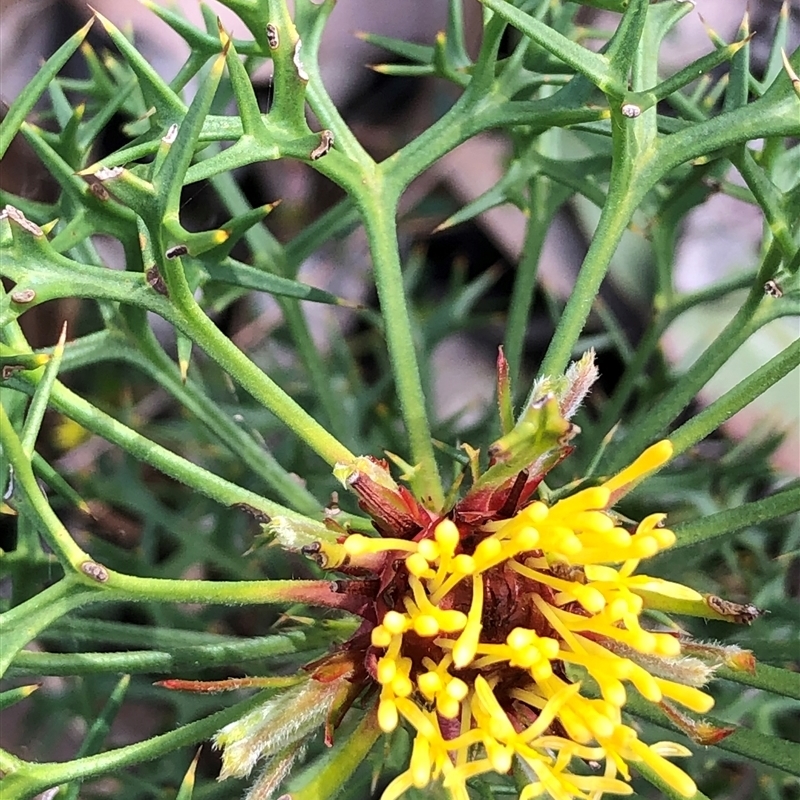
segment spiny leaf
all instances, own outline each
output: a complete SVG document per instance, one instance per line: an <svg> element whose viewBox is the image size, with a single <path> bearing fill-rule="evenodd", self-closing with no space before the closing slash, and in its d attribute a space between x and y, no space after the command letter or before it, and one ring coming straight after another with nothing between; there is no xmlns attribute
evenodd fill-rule
<svg viewBox="0 0 800 800"><path fill-rule="evenodd" d="M365 32L356 32L356 37L362 40L408 60L424 65L431 65L433 60L434 47L416 44L376 34Z"/></svg>
<svg viewBox="0 0 800 800"><path fill-rule="evenodd" d="M272 274L242 263L229 257L220 263L203 263L203 268L211 279L238 286L265 292L279 296L289 297L335 305L358 308L360 306L323 290L295 281Z"/></svg>
<svg viewBox="0 0 800 800"><path fill-rule="evenodd" d="M51 358L45 367L43 376L36 389L26 417L21 436L21 441L24 452L30 459L33 455L35 444L54 383L63 357L68 323L64 322L59 338Z"/></svg>
<svg viewBox="0 0 800 800"><path fill-rule="evenodd" d="M182 781L177 795L175 800L191 800L195 783L195 774L202 748L199 748L196 753L189 767L186 772Z"/></svg>
<svg viewBox="0 0 800 800"><path fill-rule="evenodd" d="M30 684L17 687L0 693L0 710L5 709L25 699L39 689L42 684Z"/></svg>
<svg viewBox="0 0 800 800"><path fill-rule="evenodd" d="M32 80L17 97L10 107L4 119L0 124L0 159L4 156L14 137L28 114L33 108L40 97L62 68L82 43L91 27L93 21L90 21L69 38L45 63Z"/></svg>
<svg viewBox="0 0 800 800"><path fill-rule="evenodd" d="M130 675L123 675L119 680L104 706L94 721L78 749L75 758L81 758L93 755L100 752L108 736L113 722L119 712L128 690L130 683ZM70 784L66 790L59 793L59 797L63 796L64 800L78 800L81 783L76 781Z"/></svg>
<svg viewBox="0 0 800 800"><path fill-rule="evenodd" d="M262 137L266 132L252 82L243 64L240 59L232 40L220 25L219 32L221 44L226 55L226 62L232 90L234 95L242 122L244 135L257 138Z"/></svg>
<svg viewBox="0 0 800 800"><path fill-rule="evenodd" d="M219 40L214 36L197 28L179 12L171 8L149 0L139 0L142 4L173 29L189 46L194 53L203 53L207 58L219 52ZM262 50L255 42L241 40L236 43L236 48L240 53L250 55L263 55Z"/></svg>
<svg viewBox="0 0 800 800"><path fill-rule="evenodd" d="M506 0L479 0L483 5L492 10L545 50L564 62L586 77L600 89L620 97L624 94L625 88L616 77L612 75L608 60L603 56L582 47L534 17L521 11Z"/></svg>
<svg viewBox="0 0 800 800"><path fill-rule="evenodd" d="M164 130L171 124L177 122L183 118L187 110L185 105L178 95L170 89L168 85L150 64L114 24L96 10L95 15L125 60L126 64L133 70L139 80L139 85L147 103L155 109L154 122Z"/></svg>
<svg viewBox="0 0 800 800"><path fill-rule="evenodd" d="M214 62L205 80L199 89L184 117L179 123L177 134L173 141L168 142L169 150L157 175L153 175L153 186L159 198L158 206L163 214L178 218L183 180L192 161L197 143L220 81L225 63L224 52Z"/></svg>

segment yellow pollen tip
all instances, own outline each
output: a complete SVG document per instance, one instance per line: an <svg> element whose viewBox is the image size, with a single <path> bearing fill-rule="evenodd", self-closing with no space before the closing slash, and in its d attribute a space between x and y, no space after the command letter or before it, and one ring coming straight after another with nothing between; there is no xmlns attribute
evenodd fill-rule
<svg viewBox="0 0 800 800"><path fill-rule="evenodd" d="M456 700L461 701L465 699L469 692L469 687L464 681L458 678L452 678L448 683L445 689L446 694Z"/></svg>
<svg viewBox="0 0 800 800"><path fill-rule="evenodd" d="M558 538L555 544L554 549L563 554L569 556L574 556L581 552L583 548L579 538L571 531L565 530Z"/></svg>
<svg viewBox="0 0 800 800"><path fill-rule="evenodd" d="M501 542L492 535L480 542L477 546L473 557L479 569L487 568L484 566L493 562L501 552L502 548Z"/></svg>
<svg viewBox="0 0 800 800"><path fill-rule="evenodd" d="M435 617L426 614L422 614L414 618L412 625L414 630L419 636L429 638L434 637L439 634L440 628L439 623Z"/></svg>
<svg viewBox="0 0 800 800"><path fill-rule="evenodd" d="M601 511L585 511L575 515L571 521L572 526L577 530L586 530L599 533L604 533L610 531L615 527L612 519L607 515Z"/></svg>
<svg viewBox="0 0 800 800"><path fill-rule="evenodd" d="M530 669L530 673L533 679L538 683L543 683L553 676L553 672L552 667L549 661L541 661L533 665Z"/></svg>
<svg viewBox="0 0 800 800"><path fill-rule="evenodd" d="M613 735L615 727L614 722L606 716L590 708L585 708L583 716L593 735L598 741L609 738Z"/></svg>
<svg viewBox="0 0 800 800"><path fill-rule="evenodd" d="M461 705L459 701L446 694L440 693L436 699L436 707L439 714L446 719L455 719L459 716L461 709Z"/></svg>
<svg viewBox="0 0 800 800"><path fill-rule="evenodd" d="M430 756L430 746L428 742L425 738L418 736L415 740L409 765L413 785L420 789L425 787L429 783L432 764Z"/></svg>
<svg viewBox="0 0 800 800"><path fill-rule="evenodd" d="M378 722L380 729L386 733L391 732L395 730L399 721L397 707L393 701L389 700L381 700L378 707Z"/></svg>
<svg viewBox="0 0 800 800"><path fill-rule="evenodd" d="M681 651L680 641L675 637L668 634L657 634L656 649L659 655L667 657L676 657L680 655Z"/></svg>
<svg viewBox="0 0 800 800"><path fill-rule="evenodd" d="M575 513L588 510L601 510L606 508L609 502L611 493L606 485L584 489L556 503L551 512L551 515L559 515L563 513Z"/></svg>
<svg viewBox="0 0 800 800"><path fill-rule="evenodd" d="M405 563L409 572L417 577L423 577L430 569L429 563L418 551L417 553L413 553L406 558Z"/></svg>
<svg viewBox="0 0 800 800"><path fill-rule="evenodd" d="M392 634L387 629L382 626L376 626L371 633L371 642L374 647L385 648L389 646L392 638Z"/></svg>
<svg viewBox="0 0 800 800"><path fill-rule="evenodd" d="M539 532L535 528L529 527L525 527L516 534L514 538L514 545L519 548L520 552L523 552L534 549L538 545L540 538Z"/></svg>
<svg viewBox="0 0 800 800"><path fill-rule="evenodd" d="M538 644L538 648L544 657L549 660L554 660L558 656L560 647L558 641L549 637L540 637Z"/></svg>
<svg viewBox="0 0 800 800"><path fill-rule="evenodd" d="M522 649L527 647L534 641L537 636L534 631L525 628L517 627L512 630L508 635L506 639L508 646L514 650Z"/></svg>
<svg viewBox="0 0 800 800"><path fill-rule="evenodd" d="M438 621L442 631L449 633L454 633L463 630L467 622L467 615L460 611L452 609L438 612Z"/></svg>
<svg viewBox="0 0 800 800"><path fill-rule="evenodd" d="M606 606L606 600L602 593L598 590L592 587L584 587L576 586L572 591L578 601L583 607L587 611L594 614L599 613Z"/></svg>
<svg viewBox="0 0 800 800"><path fill-rule="evenodd" d="M512 752L510 748L504 747L497 747L496 745L492 747L487 747L487 754L493 769L500 774L505 774L511 769L512 763Z"/></svg>
<svg viewBox="0 0 800 800"><path fill-rule="evenodd" d="M632 545L632 552L631 554L633 558L642 559L655 555L659 549L657 538L649 534L645 535L639 534L633 538Z"/></svg>
<svg viewBox="0 0 800 800"><path fill-rule="evenodd" d="M442 551L452 556L460 540L460 535L457 527L452 520L446 519L440 522L436 527L434 531L434 536Z"/></svg>
<svg viewBox="0 0 800 800"><path fill-rule="evenodd" d="M407 676L398 673L391 682L391 690L399 697L404 698L409 696L413 690L413 686L410 680Z"/></svg>
<svg viewBox="0 0 800 800"><path fill-rule="evenodd" d="M672 530L665 528L657 528L652 531L652 533L656 538L660 549L666 549L674 545L677 540L676 536Z"/></svg>
<svg viewBox="0 0 800 800"><path fill-rule="evenodd" d="M705 714L713 708L714 704L714 699L709 695L697 688L677 683L663 679L655 678L656 682L661 690L664 696L677 702L694 712L700 714Z"/></svg>
<svg viewBox="0 0 800 800"><path fill-rule="evenodd" d="M641 630L643 631L634 631L631 640L631 646L635 649L642 653L649 654L657 652L657 644L658 640L654 634Z"/></svg>
<svg viewBox="0 0 800 800"><path fill-rule="evenodd" d="M669 461L672 456L674 448L670 440L663 440L648 448L629 466L612 478L605 482L604 487L613 493L638 480L647 474L658 469Z"/></svg>
<svg viewBox="0 0 800 800"><path fill-rule="evenodd" d="M399 634L404 632L407 628L407 618L398 612L394 611L388 611L383 618L382 625L390 634Z"/></svg>
<svg viewBox="0 0 800 800"><path fill-rule="evenodd" d="M536 501L524 509L522 513L526 519L534 525L545 520L549 514L549 509L543 502Z"/></svg>
<svg viewBox="0 0 800 800"><path fill-rule="evenodd" d="M417 680L417 684L422 694L430 701L434 696L443 689L442 680L437 672L429 671L418 676Z"/></svg>
<svg viewBox="0 0 800 800"><path fill-rule="evenodd" d="M464 554L458 554L453 560L453 572L467 576L474 574L477 568L475 561L471 556Z"/></svg>
<svg viewBox="0 0 800 800"><path fill-rule="evenodd" d="M604 699L618 708L622 708L625 704L627 699L627 694L624 686L619 680L606 678L600 684Z"/></svg>
<svg viewBox="0 0 800 800"><path fill-rule="evenodd" d="M380 659L377 664L376 670L378 682L384 685L391 683L396 675L397 667L396 660L384 657Z"/></svg>
<svg viewBox="0 0 800 800"><path fill-rule="evenodd" d="M432 562L438 559L440 555L438 544L433 539L424 539L418 543L418 553L424 557L428 562Z"/></svg>

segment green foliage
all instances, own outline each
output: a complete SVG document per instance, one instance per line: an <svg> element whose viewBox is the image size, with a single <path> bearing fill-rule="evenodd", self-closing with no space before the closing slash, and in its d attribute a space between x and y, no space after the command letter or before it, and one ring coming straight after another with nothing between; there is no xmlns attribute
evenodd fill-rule
<svg viewBox="0 0 800 800"><path fill-rule="evenodd" d="M261 702L271 689L235 703L225 696L185 695L150 686L153 678L220 678L237 669L250 673L296 670L350 634L353 622L309 610L325 581L316 567L273 546L247 552L265 516L319 521L335 487L330 468L359 454L398 452L409 488L431 508L442 508L468 465L451 422L430 416L431 350L447 335L470 327L483 313L496 272L454 282L434 307L420 289L424 255L403 264L398 243L398 202L411 182L450 151L485 130L503 131L514 148L502 179L476 201L452 212L443 229L510 202L528 215L525 248L502 319L509 374L500 387L506 435L523 404L524 349L544 237L558 210L578 196L602 210L569 301L548 298L557 325L537 374L559 376L584 348L586 320L597 311L604 327L594 344L623 363L622 376L593 414L580 412L576 454L561 469L565 479L601 477L625 465L655 439L669 435L681 459L631 497L630 515L652 495L677 518L678 549L659 558L658 575L767 607L771 613L746 630L714 621L703 635L751 648L761 663L755 674L722 671L716 714L743 727L693 767L702 790L722 798L734 783L734 757L761 764L752 797L796 797L800 760L797 677L778 667L798 668L797 602L788 589L787 570L800 551L800 489L774 481L766 462L776 441L716 442L724 456L712 460L697 445L800 363L797 340L700 412L691 405L712 377L765 324L800 311L800 51L785 55L787 6L778 20L766 73L753 76L746 20L733 43L714 41L710 52L670 77L658 74L661 42L692 3L600 0L584 4L618 12L618 26L599 52L583 47L574 4L550 0L484 0L484 35L475 61L466 52L460 1L451 0L447 27L429 47L364 35L404 61L378 68L388 75L436 75L461 88L459 99L430 127L382 162L373 161L326 94L316 54L334 1L297 0L294 19L283 0L221 0L243 20L253 38L235 42L207 16L207 29L196 29L169 7L151 6L192 48L187 62L171 84L160 78L124 34L98 15L116 53L100 58L77 32L52 56L11 107L0 128L0 156L22 135L61 189L52 206L0 191L0 275L8 281L0 299L0 450L6 512L16 514L14 545L1 554L0 664L9 682L0 705L27 707L25 734L40 759L76 717L86 721L84 742L69 762L28 761L0 750L3 798L28 798L59 785L58 798L94 797L91 780L114 773L114 797L228 797L188 749ZM677 291L673 273L677 234L687 215L715 191L729 192L762 210L765 229L757 263L694 294ZM360 797L401 769L408 744L398 730L385 758L373 719L350 712L332 751L313 750L291 786L293 798ZM262 224L273 205L251 205L231 176L237 167L281 159L299 160L342 188L346 198L283 244ZM640 342L628 343L597 293L630 226L647 231L651 314ZM366 232L380 312L300 282L299 264L358 225ZM275 296L294 358L290 367L244 353L214 321L249 291ZM667 369L659 358L663 334L681 315L723 299L737 303L727 327L687 370ZM30 310L59 298L84 298L81 328L52 348L33 352L19 322ZM68 426L114 446L98 450L92 471L63 478L41 429L48 408ZM367 333L320 352L311 336L300 302L354 308ZM180 219L184 188L206 179L212 184L224 225L189 232ZM156 719L143 741L112 749L107 732L130 700L146 703ZM137 520L136 547L86 534L90 508L114 507ZM160 386L182 412L168 425L140 420L128 399ZM127 118L131 142L93 164L94 142L116 114ZM273 106L262 114L249 75L266 58L274 62ZM110 270L96 250L100 234L119 242L125 270ZM148 314L163 319L176 332L178 364L153 332ZM80 47L90 78L77 83L57 76ZM471 444L487 446L500 433L486 414L468 433ZM46 92L55 116L48 131L25 120ZM64 696L22 685L33 677L65 676ZM343 497L339 524L370 529L350 498ZM510 797L511 778L476 787L476 797ZM365 355L377 365L378 378L368 379L358 360ZM745 187L725 181L732 164Z"/></svg>

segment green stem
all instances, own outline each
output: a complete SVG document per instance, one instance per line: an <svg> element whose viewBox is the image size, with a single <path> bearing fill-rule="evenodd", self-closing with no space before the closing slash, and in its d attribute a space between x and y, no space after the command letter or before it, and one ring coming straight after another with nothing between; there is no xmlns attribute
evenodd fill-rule
<svg viewBox="0 0 800 800"><path fill-rule="evenodd" d="M752 402L778 381L800 365L800 339L791 344L701 412L679 428L670 438L678 455L710 434L737 412Z"/></svg>
<svg viewBox="0 0 800 800"><path fill-rule="evenodd" d="M100 586L103 592L108 594L109 599L133 602L192 603L238 605L285 603L306 603L331 607L346 605L349 599L344 593L336 593L328 580L280 580L218 581L144 578L107 570L107 577Z"/></svg>
<svg viewBox="0 0 800 800"><path fill-rule="evenodd" d="M791 229L791 223L787 216L783 207L783 195L765 173L758 167L752 154L747 147L743 146L738 156L731 161L739 171L763 213L770 231L781 249L785 263L789 264L797 252L797 246L794 241Z"/></svg>
<svg viewBox="0 0 800 800"><path fill-rule="evenodd" d="M650 442L665 431L671 423L736 351L766 320L755 315L764 297L763 290L758 286L754 286L744 303L721 333L681 378L658 402L655 407L642 410L626 426L631 432L620 444L614 447L608 459L604 461L603 470L610 473L618 470L628 463Z"/></svg>
<svg viewBox="0 0 800 800"><path fill-rule="evenodd" d="M576 282L539 371L541 375L558 375L564 372L590 313L619 241L642 197L650 186L643 186L636 163L636 146L626 120L620 112L614 111L612 117L613 162L607 199Z"/></svg>
<svg viewBox="0 0 800 800"><path fill-rule="evenodd" d="M263 372L226 336L215 326L195 300L178 259L164 264L164 270L168 277L170 296L181 318L182 328L190 337L240 385L331 465L341 462L349 462L354 459L354 455Z"/></svg>
<svg viewBox="0 0 800 800"><path fill-rule="evenodd" d="M131 325L130 333L137 343L143 358L126 347L116 347L114 355L143 370L155 381L169 392L204 424L209 432L224 446L241 459L248 468L261 477L286 502L301 513L312 516L319 512L320 502L277 462L273 456L224 413L214 401L208 397L190 380L182 381L177 367L157 341L145 317L137 313L125 315ZM104 353L100 351L94 359L93 364L104 358Z"/></svg>
<svg viewBox="0 0 800 800"><path fill-rule="evenodd" d="M17 762L13 771L7 772L3 779L4 796L18 800L29 800L46 789L75 780L85 780L158 758L166 753L208 739L223 726L240 718L265 700L269 693L262 692L238 704L164 734L130 745L102 753L61 763L41 763Z"/></svg>
<svg viewBox="0 0 800 800"><path fill-rule="evenodd" d="M376 705L363 716L363 717L351 735L344 737L334 746L334 750L325 758L325 763L316 773L312 779L300 788L284 796L285 800L324 800L335 797L342 787L346 785L356 768L363 763L382 733L377 723Z"/></svg>
<svg viewBox="0 0 800 800"><path fill-rule="evenodd" d="M704 517L676 525L673 529L678 540L672 549L698 545L746 527L758 525L764 522L800 511L800 487L794 487L776 493L766 498L745 504Z"/></svg>
<svg viewBox="0 0 800 800"><path fill-rule="evenodd" d="M396 229L397 195L377 173L368 186L370 192L359 198L373 262L374 274L399 401L409 440L412 461L418 468L411 482L421 501L432 508L441 509L444 502L444 493L435 458L425 399L402 276Z"/></svg>
<svg viewBox="0 0 800 800"><path fill-rule="evenodd" d="M341 441L345 427L342 423L339 405L332 387L331 376L320 353L315 345L299 301L278 296L277 300L300 359L305 368L312 386L322 408L327 426ZM288 278L294 278L298 264L289 263L286 249L275 240L266 227L258 225L249 229L244 236L253 254L254 264ZM250 204L230 173L223 173L212 178L212 182L228 208L233 215L241 215L251 210Z"/></svg>
<svg viewBox="0 0 800 800"><path fill-rule="evenodd" d="M114 652L49 653L24 650L18 652L10 667L14 674L28 675L67 676L112 673L146 673L179 674L185 671L235 665L272 658L285 659L293 654L316 650L330 645L330 638L326 632L309 627L301 630L293 630L282 634L220 643L175 648L168 650L141 650Z"/></svg>
<svg viewBox="0 0 800 800"><path fill-rule="evenodd" d="M29 458L6 413L5 407L0 403L0 441L3 451L13 470L12 487L12 501L20 506L19 511L34 518L38 523L37 527L57 556L66 571L70 568L77 571L80 564L89 558L68 533L45 498L40 489Z"/></svg>
<svg viewBox="0 0 800 800"><path fill-rule="evenodd" d="M4 674L9 665L20 650L53 622L65 614L91 601L96 594L92 587L79 584L76 578L66 577L19 605L0 615L0 639L2 643L0 650L0 677Z"/></svg>
<svg viewBox="0 0 800 800"><path fill-rule="evenodd" d="M512 388L516 386L519 377L522 361L525 336L535 291L540 256L550 222L556 209L550 201L550 180L542 176L536 176L529 181L530 203L530 214L526 226L526 234L520 261L517 267L507 320L504 348L509 367L509 374Z"/></svg>
<svg viewBox="0 0 800 800"><path fill-rule="evenodd" d="M780 668L756 662L755 673L739 670L735 670L728 667L720 667L714 677L729 680L744 685L753 687L796 700L800 700L800 674L789 669Z"/></svg>

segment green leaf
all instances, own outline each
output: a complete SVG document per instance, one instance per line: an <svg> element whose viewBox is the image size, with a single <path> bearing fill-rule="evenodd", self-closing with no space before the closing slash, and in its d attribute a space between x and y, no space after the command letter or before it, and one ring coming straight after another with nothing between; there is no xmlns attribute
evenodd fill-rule
<svg viewBox="0 0 800 800"><path fill-rule="evenodd" d="M25 699L39 689L42 684L30 684L17 687L6 691L0 692L0 710L3 710Z"/></svg>
<svg viewBox="0 0 800 800"><path fill-rule="evenodd" d="M28 410L21 435L21 444L27 457L32 458L35 445L48 404L50 395L63 357L67 331L66 321L62 327L60 336L51 358L45 366L43 376L37 387Z"/></svg>
<svg viewBox="0 0 800 800"><path fill-rule="evenodd" d="M34 452L32 458L32 464L36 475L42 479L54 492L65 500L75 508L86 514L91 514L89 507L77 492L72 487L38 452Z"/></svg>
<svg viewBox="0 0 800 800"><path fill-rule="evenodd" d="M680 523L672 528L678 538L673 549L697 545L748 527L753 526L800 511L800 486L784 489L764 499L748 503L707 516L703 516L688 522Z"/></svg>
<svg viewBox="0 0 800 800"><path fill-rule="evenodd" d="M341 787L345 785L360 764L365 760L382 733L377 723L377 715L374 707L363 718L351 735L338 737L333 747L324 757L323 763L311 780L286 795L287 800L327 800L336 796Z"/></svg>
<svg viewBox="0 0 800 800"><path fill-rule="evenodd" d="M201 751L199 748L185 774L175 800L191 800L193 795L193 791L195 784L195 774Z"/></svg>
<svg viewBox="0 0 800 800"><path fill-rule="evenodd" d="M625 93L625 86L613 75L607 58L582 47L544 23L516 8L506 0L479 0L485 7L492 10L545 50L567 64L586 77L603 92L620 97Z"/></svg>
<svg viewBox="0 0 800 800"><path fill-rule="evenodd" d="M754 673L722 667L715 673L716 677L732 681L744 685L764 690L782 696L800 700L800 673L788 669L784 669L756 662L756 669Z"/></svg>
<svg viewBox="0 0 800 800"><path fill-rule="evenodd" d="M231 258L227 258L220 264L202 262L202 267L211 279L248 289L265 292L277 296L287 297L333 305L349 307L359 307L353 303L323 290L292 280L269 273Z"/></svg>
<svg viewBox="0 0 800 800"><path fill-rule="evenodd" d="M205 79L196 94L189 108L178 124L177 136L168 143L169 150L158 173L153 175L153 187L159 199L158 207L162 215L171 217L177 221L179 216L181 193L184 178L193 159L198 140L221 78L225 63L224 52L213 63Z"/></svg>
<svg viewBox="0 0 800 800"><path fill-rule="evenodd" d="M359 32L355 35L361 40L413 62L417 62L422 65L432 65L434 51L434 47L416 44L393 38L366 32Z"/></svg>
<svg viewBox="0 0 800 800"><path fill-rule="evenodd" d="M244 135L263 139L266 133L261 113L252 83L232 41L220 26L220 37L225 54L228 73L231 81L231 86L241 118Z"/></svg>
<svg viewBox="0 0 800 800"><path fill-rule="evenodd" d="M95 15L128 65L138 78L140 88L147 104L153 107L155 113L152 120L156 127L166 131L171 124L181 122L187 111L186 106L179 97L158 74L150 64L116 26L96 11Z"/></svg>
<svg viewBox="0 0 800 800"><path fill-rule="evenodd" d="M130 675L123 675L120 679L81 743L74 758L80 758L100 752L109 733L113 722L119 712L128 690L130 683ZM58 800L77 800L81 785L81 781L74 781L66 787L62 787L58 795Z"/></svg>
<svg viewBox="0 0 800 800"><path fill-rule="evenodd" d="M508 433L491 445L488 452L495 460L495 464L486 471L475 484L475 490L498 486L516 475L523 469L535 463L540 466L538 461L551 455L555 456L560 445L566 442L572 427L560 412L558 400L553 395L548 395L539 401L529 404L510 433ZM547 470L543 467L541 473Z"/></svg>
<svg viewBox="0 0 800 800"><path fill-rule="evenodd" d="M20 93L10 107L5 117L0 124L0 159L4 156L13 139L28 114L62 68L82 43L93 23L92 19L78 31L70 37L66 41L45 63L38 71L33 79Z"/></svg>

